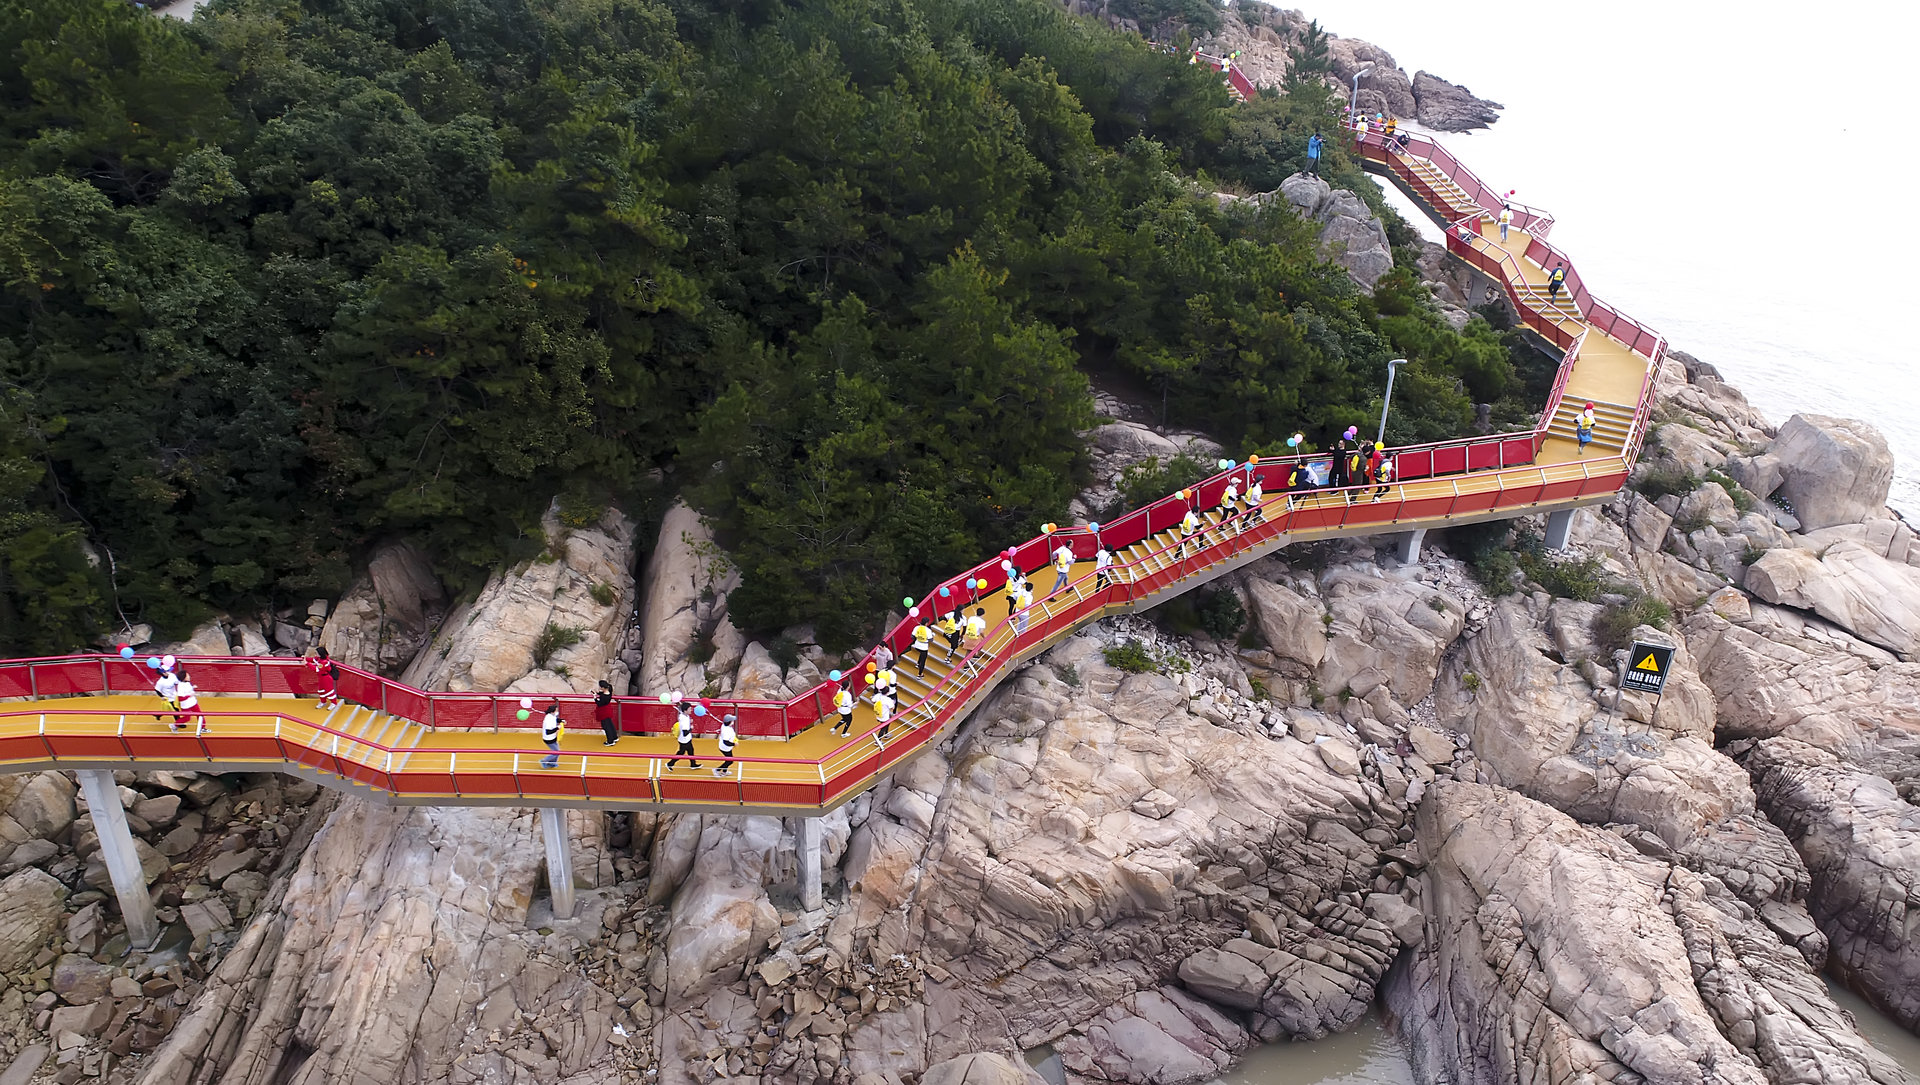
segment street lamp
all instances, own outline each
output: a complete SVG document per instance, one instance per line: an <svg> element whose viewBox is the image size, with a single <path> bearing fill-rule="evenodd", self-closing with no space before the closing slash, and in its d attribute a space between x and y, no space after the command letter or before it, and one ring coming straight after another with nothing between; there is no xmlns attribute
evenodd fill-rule
<svg viewBox="0 0 1920 1085"><path fill-rule="evenodd" d="M1377 448L1384 444L1384 433L1393 387L1395 374L1398 367L1407 363L1407 359L1398 358L1388 361L1388 376L1378 436L1375 443Z"/></svg>
<svg viewBox="0 0 1920 1085"><path fill-rule="evenodd" d="M1352 79L1353 91L1350 99L1349 120L1350 125L1357 117L1357 96L1360 79L1372 68L1373 62L1369 61L1358 69Z"/></svg>

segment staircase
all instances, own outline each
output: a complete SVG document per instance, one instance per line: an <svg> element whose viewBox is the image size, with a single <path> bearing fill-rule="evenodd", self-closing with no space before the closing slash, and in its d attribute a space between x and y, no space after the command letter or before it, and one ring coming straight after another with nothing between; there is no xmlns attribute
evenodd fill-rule
<svg viewBox="0 0 1920 1085"><path fill-rule="evenodd" d="M1595 422L1592 439L1587 451L1587 455L1615 455L1625 448L1636 413L1636 408L1595 400L1594 405ZM1548 435L1571 441L1577 441L1577 419L1587 401L1567 397L1560 402L1547 427Z"/></svg>
<svg viewBox="0 0 1920 1085"><path fill-rule="evenodd" d="M317 765L311 766L316 774L343 791L370 794L374 792L367 779L366 764L393 771L404 768L412 747L418 746L429 730L421 724L360 705L342 704L331 710L321 721L321 727L337 735L321 734L313 744L335 760L333 768Z"/></svg>

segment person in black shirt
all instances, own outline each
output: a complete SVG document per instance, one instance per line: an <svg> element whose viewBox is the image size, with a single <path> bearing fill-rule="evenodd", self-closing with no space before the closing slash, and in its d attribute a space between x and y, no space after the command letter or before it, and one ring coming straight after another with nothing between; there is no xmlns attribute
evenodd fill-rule
<svg viewBox="0 0 1920 1085"><path fill-rule="evenodd" d="M612 702L613 698L613 689L609 681L603 679L599 681L594 697L596 719L602 728L605 736L603 745L610 746L617 742L620 732Z"/></svg>

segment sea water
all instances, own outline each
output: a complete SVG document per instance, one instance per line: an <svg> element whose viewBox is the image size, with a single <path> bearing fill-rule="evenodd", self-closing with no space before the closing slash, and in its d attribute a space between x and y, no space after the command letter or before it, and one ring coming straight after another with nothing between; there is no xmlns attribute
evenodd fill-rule
<svg viewBox="0 0 1920 1085"><path fill-rule="evenodd" d="M1920 5L1844 0L1823 4L1815 21L1730 3L1621 0L1606 4L1503 4L1417 0L1322 0L1304 9L1334 33L1361 38L1385 48L1409 74L1425 69L1507 107L1492 129L1441 139L1490 186L1556 215L1551 240L1572 258L1595 294L1717 368L1776 425L1797 411L1863 419L1880 428L1895 455L1892 506L1920 517L1920 384L1904 319L1920 309L1910 264L1913 232L1901 195L1920 181L1920 142L1899 108L1911 92L1901 57L1920 45ZM1870 57L1831 48L1845 42L1873 42Z"/></svg>

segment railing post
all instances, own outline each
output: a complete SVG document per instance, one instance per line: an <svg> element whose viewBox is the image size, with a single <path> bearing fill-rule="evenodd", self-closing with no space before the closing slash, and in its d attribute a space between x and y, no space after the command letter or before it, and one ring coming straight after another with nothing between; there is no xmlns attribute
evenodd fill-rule
<svg viewBox="0 0 1920 1085"><path fill-rule="evenodd" d="M102 656L100 663L102 682L101 687L103 693L112 693L109 681L106 658Z"/></svg>

